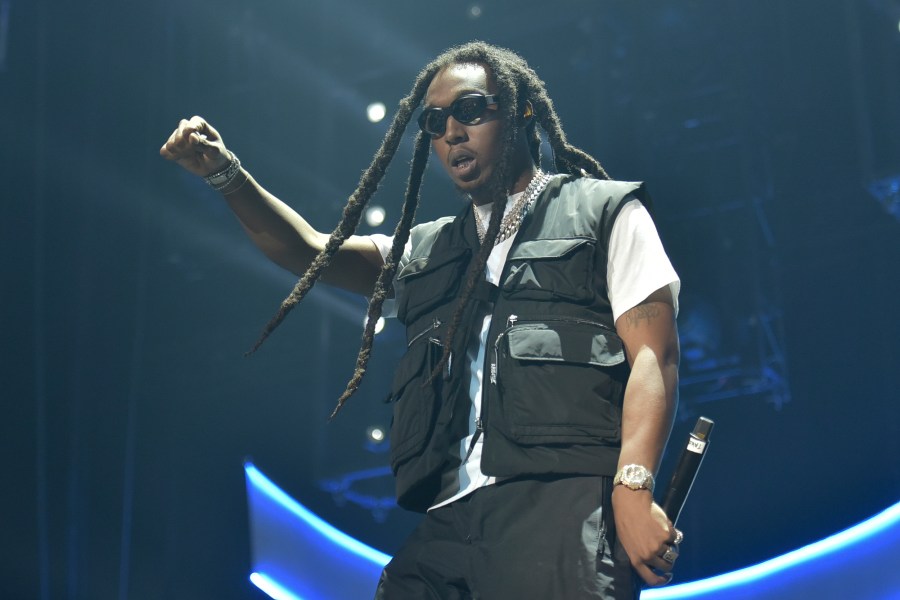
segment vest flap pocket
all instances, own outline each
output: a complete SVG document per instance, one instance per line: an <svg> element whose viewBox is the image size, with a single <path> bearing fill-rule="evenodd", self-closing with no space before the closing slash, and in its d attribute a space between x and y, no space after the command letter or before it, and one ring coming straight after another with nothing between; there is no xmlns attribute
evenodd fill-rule
<svg viewBox="0 0 900 600"><path fill-rule="evenodd" d="M593 240L585 238L564 238L562 239L545 239L526 241L520 242L511 250L507 260L559 259L563 257L578 248L586 244L590 244Z"/></svg>
<svg viewBox="0 0 900 600"><path fill-rule="evenodd" d="M461 248L451 252L442 252L438 257L431 257L428 255L411 257L409 261L398 273L396 279L401 280L412 277L438 269L447 264L459 260L460 256L469 254L469 249Z"/></svg>
<svg viewBox="0 0 900 600"><path fill-rule="evenodd" d="M545 320L518 324L507 331L499 349L496 379L498 395L492 416L507 424L510 439L521 445L539 445L546 444L615 445L619 443L619 424L622 396L628 372L623 343L614 332L592 322L573 320Z"/></svg>
<svg viewBox="0 0 900 600"><path fill-rule="evenodd" d="M397 318L403 323L407 325L432 311L439 306L453 301L464 278L470 252L467 248L450 253L440 253L437 258L413 257L398 275L395 288L398 292L397 299Z"/></svg>
<svg viewBox="0 0 900 600"><path fill-rule="evenodd" d="M514 327L507 333L509 354L511 358L522 361L554 361L587 364L603 367L608 367L620 364L626 360L622 340L610 332L600 331L590 326L581 327L569 325L564 328L552 329L544 325Z"/></svg>
<svg viewBox="0 0 900 600"><path fill-rule="evenodd" d="M503 294L512 299L551 301L561 299L588 304L594 297L593 281L594 271L595 240L588 238L573 238L546 239L523 241L513 246L507 259L506 274L500 286Z"/></svg>

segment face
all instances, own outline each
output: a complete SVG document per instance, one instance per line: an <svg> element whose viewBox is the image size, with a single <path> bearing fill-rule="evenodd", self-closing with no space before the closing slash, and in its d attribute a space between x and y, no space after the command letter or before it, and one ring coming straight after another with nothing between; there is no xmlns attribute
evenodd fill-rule
<svg viewBox="0 0 900 600"><path fill-rule="evenodd" d="M465 125L452 116L447 117L446 129L442 135L432 135L433 150L457 187L465 193L470 195L477 204L489 201L486 196L489 190L488 184L502 156L502 124L496 104L487 107L485 113L475 124ZM463 95L474 93L488 95L497 93L496 87L486 68L479 64L466 63L450 65L437 74L428 88L424 103L425 108L435 107L446 108Z"/></svg>

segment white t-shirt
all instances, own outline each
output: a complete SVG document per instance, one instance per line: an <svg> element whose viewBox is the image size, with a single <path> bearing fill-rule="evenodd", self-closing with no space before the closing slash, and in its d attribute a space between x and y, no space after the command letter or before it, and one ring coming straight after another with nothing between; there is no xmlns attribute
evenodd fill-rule
<svg viewBox="0 0 900 600"><path fill-rule="evenodd" d="M622 314L640 303L656 290L669 285L677 316L680 281L665 252L657 231L649 213L639 200L634 199L627 202L621 209L612 229L608 255L607 278L608 294L612 307L614 322ZM481 409L484 360L491 318L490 312L484 316L479 345L470 344L467 357L471 375L469 390L471 405L468 435L460 441L460 457L465 458L475 434L475 423ZM431 507L436 508L450 503L482 487L496 482L496 478L484 474L480 468L483 437L479 437L467 460L460 467L458 473L459 491ZM514 235L493 247L486 266L486 277L494 286L498 284ZM368 235L385 259L389 255L393 237L380 234ZM488 205L476 207L485 223L489 222L492 206ZM515 194L509 198L506 207L507 213L521 194ZM411 243L407 242L405 253L407 258L411 252Z"/></svg>

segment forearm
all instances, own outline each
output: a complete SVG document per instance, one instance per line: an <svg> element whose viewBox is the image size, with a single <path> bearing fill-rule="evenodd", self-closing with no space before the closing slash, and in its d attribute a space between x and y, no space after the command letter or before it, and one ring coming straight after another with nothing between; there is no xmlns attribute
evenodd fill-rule
<svg viewBox="0 0 900 600"><path fill-rule="evenodd" d="M616 322L616 328L625 345L626 356L631 369L624 396L622 412L622 442L619 467L629 464L639 464L656 473L673 423L678 397L678 374L680 351L672 299L668 286L655 291L645 302L624 313Z"/></svg>
<svg viewBox="0 0 900 600"><path fill-rule="evenodd" d="M657 350L646 345L639 349L633 360L632 371L626 387L622 416L622 444L618 468L628 464L643 465L655 474L657 470L671 430L677 405L678 367L677 344L670 343Z"/></svg>
<svg viewBox="0 0 900 600"><path fill-rule="evenodd" d="M304 272L313 259L321 251L328 237L317 231L294 210L266 190L248 173L242 169L232 184L222 191L224 198L250 238L273 262L299 275Z"/></svg>
<svg viewBox="0 0 900 600"><path fill-rule="evenodd" d="M263 188L248 172L242 170L233 183L221 191L223 196L250 238L270 260L298 275L304 273L312 261L326 245L330 235L318 231L293 209ZM374 288L374 283L384 262L372 241L360 236L350 236L332 258L329 268L322 275L323 282L366 296L371 295Z"/></svg>
<svg viewBox="0 0 900 600"><path fill-rule="evenodd" d="M310 264L326 245L329 236L316 230L294 210L263 188L243 168L234 173L231 168L239 163L231 152L227 150L218 132L201 117L195 116L189 120L183 119L160 150L161 156L176 163L194 175L217 179L220 175L226 179L221 186L216 185L252 241L274 262L298 275L305 273ZM322 273L321 281L364 295L371 295L376 280L383 265L381 254L372 241L363 237L349 236L332 258L328 270Z"/></svg>

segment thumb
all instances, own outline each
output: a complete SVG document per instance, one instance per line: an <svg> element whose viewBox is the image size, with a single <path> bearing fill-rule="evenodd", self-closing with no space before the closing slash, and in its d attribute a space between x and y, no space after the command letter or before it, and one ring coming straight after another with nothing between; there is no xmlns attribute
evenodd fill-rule
<svg viewBox="0 0 900 600"><path fill-rule="evenodd" d="M224 146L220 140L211 140L208 134L194 131L190 136L190 140L196 151L202 154L205 159L213 163L225 163L231 160L231 154Z"/></svg>

